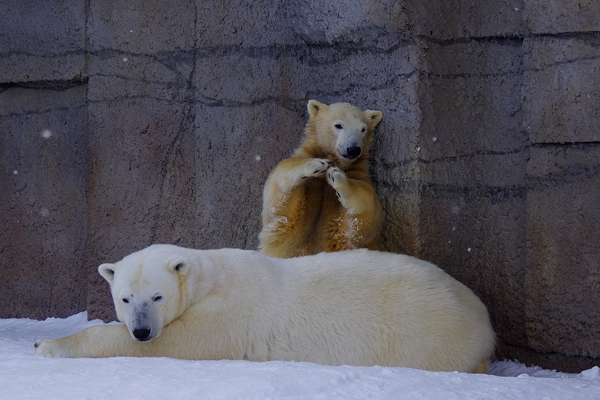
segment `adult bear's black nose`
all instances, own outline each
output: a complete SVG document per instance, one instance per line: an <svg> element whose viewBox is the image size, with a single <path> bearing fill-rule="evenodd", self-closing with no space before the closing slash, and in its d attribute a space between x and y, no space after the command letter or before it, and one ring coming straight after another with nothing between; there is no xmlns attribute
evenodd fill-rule
<svg viewBox="0 0 600 400"><path fill-rule="evenodd" d="M354 146L346 149L346 155L345 153L344 157L351 160L355 159L360 156L362 151L361 147L355 146Z"/></svg>
<svg viewBox="0 0 600 400"><path fill-rule="evenodd" d="M133 331L133 335L137 340L142 341L147 341L150 335L150 329L144 328L139 328L134 330Z"/></svg>

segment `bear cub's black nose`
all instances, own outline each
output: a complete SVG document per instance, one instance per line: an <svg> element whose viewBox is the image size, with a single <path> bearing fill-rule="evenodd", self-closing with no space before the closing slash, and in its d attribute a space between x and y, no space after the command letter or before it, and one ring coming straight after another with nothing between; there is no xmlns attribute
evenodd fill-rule
<svg viewBox="0 0 600 400"><path fill-rule="evenodd" d="M354 159L360 156L362 150L361 147L354 146L346 149L346 157L349 159Z"/></svg>
<svg viewBox="0 0 600 400"><path fill-rule="evenodd" d="M150 335L150 329L144 328L139 328L141 329L137 329L133 330L133 334L135 338L141 341L147 341Z"/></svg>

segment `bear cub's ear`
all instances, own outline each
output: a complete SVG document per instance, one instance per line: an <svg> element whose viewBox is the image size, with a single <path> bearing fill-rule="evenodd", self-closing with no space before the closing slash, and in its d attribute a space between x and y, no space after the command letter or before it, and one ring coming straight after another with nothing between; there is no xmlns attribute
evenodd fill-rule
<svg viewBox="0 0 600 400"><path fill-rule="evenodd" d="M327 105L320 102L316 100L309 100L307 107L310 115L312 117L316 116L317 114L327 108Z"/></svg>
<svg viewBox="0 0 600 400"><path fill-rule="evenodd" d="M114 276L115 269L115 265L114 264L104 263L106 264L102 264L98 267L98 271L101 276L110 284L112 284Z"/></svg>
<svg viewBox="0 0 600 400"><path fill-rule="evenodd" d="M371 128L375 128L382 119L383 115L381 111L373 110L366 110L365 112L366 118L367 116L368 123Z"/></svg>

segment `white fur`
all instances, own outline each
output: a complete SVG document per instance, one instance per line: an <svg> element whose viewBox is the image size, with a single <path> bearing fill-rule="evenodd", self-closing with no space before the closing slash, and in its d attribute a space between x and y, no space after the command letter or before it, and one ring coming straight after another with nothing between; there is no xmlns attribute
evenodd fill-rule
<svg viewBox="0 0 600 400"><path fill-rule="evenodd" d="M126 257L116 264L105 264L98 269L110 283L118 315L126 325L93 327L63 339L37 341L37 354L62 357L165 356L190 359L229 359L302 361L333 365L398 366L435 370L471 371L491 356L494 346L494 336L485 306L470 290L430 263L409 256L365 250L354 250L287 259L272 258L257 252L232 249L210 250L192 250L169 245L155 245ZM144 342L133 340L130 334L143 320L155 331L151 340Z"/></svg>

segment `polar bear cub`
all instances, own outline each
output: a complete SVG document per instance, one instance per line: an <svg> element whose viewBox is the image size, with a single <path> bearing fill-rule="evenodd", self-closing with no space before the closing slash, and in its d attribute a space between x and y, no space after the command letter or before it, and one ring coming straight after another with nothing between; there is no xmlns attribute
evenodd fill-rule
<svg viewBox="0 0 600 400"><path fill-rule="evenodd" d="M494 336L486 308L469 289L432 264L413 257L363 249L287 259L273 258L257 252L237 249L195 250L169 245L155 245L130 255L115 264L102 264L99 273L109 282L118 318L125 324L92 327L62 339L37 341L36 354L51 357L163 356L193 360L219 359L303 361L330 365L393 366L445 371L483 371L494 348Z"/></svg>
<svg viewBox="0 0 600 400"><path fill-rule="evenodd" d="M310 116L302 143L292 156L279 162L267 179L263 192L263 228L259 236L259 249L265 254L278 257L290 257L359 248L378 249L383 218L383 211L369 178L369 149L373 140L374 130L382 118L382 111L363 110L346 103L323 104L315 100L310 100L307 107Z"/></svg>

